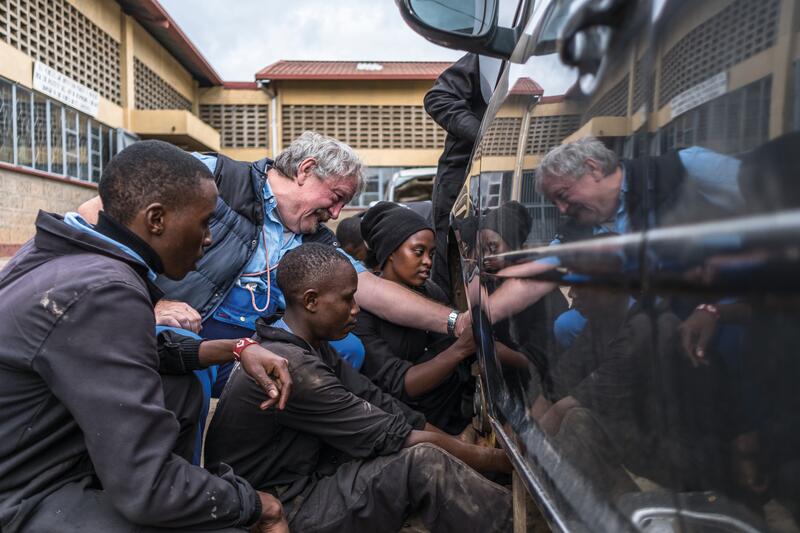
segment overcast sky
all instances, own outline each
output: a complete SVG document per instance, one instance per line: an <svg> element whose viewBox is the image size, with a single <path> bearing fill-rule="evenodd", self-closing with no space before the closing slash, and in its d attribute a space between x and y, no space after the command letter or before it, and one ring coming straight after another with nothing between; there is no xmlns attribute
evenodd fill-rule
<svg viewBox="0 0 800 533"><path fill-rule="evenodd" d="M387 61L456 60L464 53L434 45L412 31L403 21L393 0L160 0L160 2L223 79L229 81L253 80L255 72L277 60L352 60Z"/></svg>

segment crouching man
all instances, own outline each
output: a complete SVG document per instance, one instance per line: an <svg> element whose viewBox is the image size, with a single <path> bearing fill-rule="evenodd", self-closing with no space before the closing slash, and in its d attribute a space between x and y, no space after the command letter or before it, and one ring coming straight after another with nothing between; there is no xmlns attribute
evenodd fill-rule
<svg viewBox="0 0 800 533"><path fill-rule="evenodd" d="M359 308L354 299L358 281L355 269L334 247L307 243L287 253L278 267L277 283L286 299L286 315L271 326L257 322L257 336L263 346L287 359L293 379L292 399L285 410L259 410L259 386L237 369L225 389L210 427L206 443L206 463L226 462L255 486L281 498L291 530L310 532L397 532L411 512L418 512L430 531L495 532L511 530L511 499L507 490L487 480L475 471L510 471L510 465L502 450L467 445L425 423L424 417L383 392L368 379L343 362L326 341L344 337L353 328Z"/></svg>
<svg viewBox="0 0 800 533"><path fill-rule="evenodd" d="M161 359L157 348L153 306L161 294L152 282L159 273L178 280L192 270L211 240L208 225L218 196L215 182L207 167L176 147L157 141L145 141L126 148L107 165L98 190L105 209L94 227L74 213L63 217L39 212L35 238L25 245L0 273L0 501L0 529L4 532L159 532L173 529L230 531L252 526L259 532L287 532L279 500L258 491L223 464L213 473L188 463L201 402L200 385L185 363L205 364L232 359L236 341L213 341L193 345L193 353L179 354L179 361ZM285 367L278 373L287 389L288 377ZM269 404L278 398L267 399L261 391L261 401Z"/></svg>

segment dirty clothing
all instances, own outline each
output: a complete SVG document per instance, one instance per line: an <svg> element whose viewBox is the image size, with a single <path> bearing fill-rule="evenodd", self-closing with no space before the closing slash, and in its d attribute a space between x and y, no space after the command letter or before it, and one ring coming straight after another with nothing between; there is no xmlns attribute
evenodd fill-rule
<svg viewBox="0 0 800 533"><path fill-rule="evenodd" d="M480 88L479 57L475 54L467 54L442 73L424 98L424 108L433 120L447 132L444 149L438 163L437 174L434 184L432 217L436 235L436 250L432 272L434 281L449 294L450 280L447 261L447 241L449 226L449 213L464 182L472 150L477 139L481 122L487 106Z"/></svg>
<svg viewBox="0 0 800 533"><path fill-rule="evenodd" d="M397 532L411 513L416 513L431 533L469 533L512 532L512 511L509 491L485 478L461 461L434 445L422 443L387 456L383 456L364 461L350 461L340 466L333 475L321 478L312 489L285 507L292 530L306 533Z"/></svg>
<svg viewBox="0 0 800 533"><path fill-rule="evenodd" d="M459 434L470 421L462 413L462 399L468 388L469 372L465 365L459 367L438 387L416 398L409 397L405 389L405 376L412 366L429 361L453 341L444 335L398 325L380 318L361 308L354 333L363 341L367 353L361 372L387 393L423 413L431 424L451 434ZM429 280L422 287L414 289L424 296L446 304L446 297L442 290Z"/></svg>
<svg viewBox="0 0 800 533"><path fill-rule="evenodd" d="M411 511L420 511L432 531L510 531L510 500L508 492L483 478L461 462L435 447L425 445L404 449L405 440L413 428L424 428L425 419L382 391L341 360L326 342L317 351L292 333L258 322L258 337L263 346L286 358L293 377L292 398L285 410L259 410L263 396L255 382L238 369L234 371L215 412L206 442L206 458L209 465L221 460L232 465L258 488L273 493L281 499L292 530L307 532L397 531Z"/></svg>
<svg viewBox="0 0 800 533"><path fill-rule="evenodd" d="M160 376L153 307L161 292L147 280L148 267L111 244L68 225L59 216L39 212L36 237L25 245L0 273L0 315L8 318L0 323L0 409L4 417L0 429L0 525L4 532L38 530L67 531L82 524L70 520L76 515L53 516L50 498L69 493L67 500L120 516L130 525L211 529L253 524L260 514L260 501L250 485L223 466L218 476L192 465L172 451L179 447L185 455L195 426L188 423L198 408L195 394L178 393L178 403L186 407L180 423L165 404L164 379ZM195 392L199 392L193 375L181 377ZM216 495L214 500L197 496L209 493ZM86 530L101 531L96 527L87 525ZM88 512L82 520L92 520Z"/></svg>

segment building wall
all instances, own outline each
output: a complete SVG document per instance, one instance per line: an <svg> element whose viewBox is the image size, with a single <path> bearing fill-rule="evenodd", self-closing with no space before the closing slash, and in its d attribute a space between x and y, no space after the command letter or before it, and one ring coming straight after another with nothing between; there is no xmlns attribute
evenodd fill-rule
<svg viewBox="0 0 800 533"><path fill-rule="evenodd" d="M27 241L34 235L35 230L34 223L39 209L60 214L74 210L81 204L97 194L96 187L69 182L0 167L0 256L9 255L15 247Z"/></svg>

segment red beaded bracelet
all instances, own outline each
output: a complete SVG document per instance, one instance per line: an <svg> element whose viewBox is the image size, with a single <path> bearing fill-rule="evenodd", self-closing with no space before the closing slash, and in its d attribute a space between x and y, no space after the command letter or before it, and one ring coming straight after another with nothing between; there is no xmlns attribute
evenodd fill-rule
<svg viewBox="0 0 800 533"><path fill-rule="evenodd" d="M240 361L242 351L249 346L254 344L258 344L258 342L250 338L240 338L236 343L233 349L233 354L236 361Z"/></svg>

